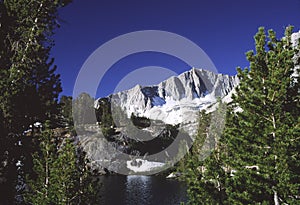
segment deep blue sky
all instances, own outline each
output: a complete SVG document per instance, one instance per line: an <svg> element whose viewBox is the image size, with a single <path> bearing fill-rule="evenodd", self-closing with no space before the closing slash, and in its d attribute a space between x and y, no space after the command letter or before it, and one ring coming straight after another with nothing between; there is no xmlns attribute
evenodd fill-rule
<svg viewBox="0 0 300 205"><path fill-rule="evenodd" d="M300 30L300 0L252 0L248 1L234 0L189 0L185 1L179 0L107 0L75 0L70 5L60 10L61 27L56 32L54 39L56 44L52 51L53 56L58 67L57 72L61 74L64 95L72 95L74 83L78 73L83 64L92 52L104 43L120 35L130 32L142 30L160 30L172 32L188 38L202 48L211 59L220 73L236 75L236 66L248 66L245 56L245 52L255 47L253 37L259 26L263 26L267 29L273 28L281 38L285 26L290 24L295 26L295 31ZM97 97L105 96L113 92L119 81L131 71L143 66L161 66L172 70L178 74L191 68L185 63L171 56L148 52L135 54L122 59L109 69L99 86Z"/></svg>

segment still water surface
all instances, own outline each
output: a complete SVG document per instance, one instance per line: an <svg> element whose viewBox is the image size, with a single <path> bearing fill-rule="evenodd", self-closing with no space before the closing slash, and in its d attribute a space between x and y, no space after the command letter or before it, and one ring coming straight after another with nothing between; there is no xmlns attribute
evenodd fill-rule
<svg viewBox="0 0 300 205"><path fill-rule="evenodd" d="M102 183L101 190L101 205L167 205L178 205L182 202L187 202L186 191L186 187L184 183L173 179L167 179L163 177L157 176L104 176L100 179Z"/></svg>

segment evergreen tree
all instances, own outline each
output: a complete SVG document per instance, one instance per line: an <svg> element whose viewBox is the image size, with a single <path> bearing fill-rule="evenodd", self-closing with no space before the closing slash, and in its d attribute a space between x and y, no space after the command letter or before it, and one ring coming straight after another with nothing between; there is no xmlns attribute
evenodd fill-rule
<svg viewBox="0 0 300 205"><path fill-rule="evenodd" d="M5 0L0 2L0 35L1 39L0 46L0 72L1 76L0 85L0 104L1 128L0 144L5 146L1 146L0 153L1 157L0 170L0 186L5 194L1 194L0 201L2 201L2 195L6 201L12 202L17 181L17 175L16 164L20 159L22 164L27 165L25 153L21 153L20 147L24 145L22 136L25 131L37 121L43 122L47 119L51 119L54 126L58 114L57 103L57 98L61 88L59 76L55 72L56 68L53 64L53 59L50 58L50 50L53 45L51 37L55 28L59 26L57 20L58 15L57 10L70 2L69 0L53 1L48 0L32 1Z"/></svg>
<svg viewBox="0 0 300 205"><path fill-rule="evenodd" d="M62 136L55 136L52 130L47 129L40 135L40 152L34 153L34 167L35 177L28 181L29 190L25 195L26 202L33 204L78 204L92 204L98 201L98 194L97 192L99 184L88 168L84 152L74 144L74 141L70 138L62 138Z"/></svg>
<svg viewBox="0 0 300 205"><path fill-rule="evenodd" d="M46 119L55 119L57 112L57 98L61 90L59 75L55 74L56 66L53 65L54 60L50 58L50 50L54 44L51 38L55 28L58 26L57 19L57 9L70 1L54 1L45 0L37 2L35 1L19 1L9 0L0 2L4 12L2 25L6 28L3 35L4 45L1 59L5 59L1 69L3 71L1 87L1 107L5 120L5 124L10 132L16 133L24 131L29 125L38 120L43 121Z"/></svg>
<svg viewBox="0 0 300 205"><path fill-rule="evenodd" d="M223 130L225 119L226 106L220 100L219 103L218 109L212 113L208 113L204 110L200 112L199 118L198 131L189 155L186 156L184 168L180 170L183 174L183 179L187 182L188 188L187 192L189 197L188 204L223 204L226 198L225 187L226 172L225 172L223 160L221 156L225 149L219 141L220 136Z"/></svg>
<svg viewBox="0 0 300 205"><path fill-rule="evenodd" d="M51 200L51 196L50 177L51 172L53 164L53 160L57 157L55 155L56 145L53 141L54 139L50 136L52 135L51 130L47 129L42 134L40 140L40 153L35 153L33 157L34 159L33 161L34 165L33 169L34 171L36 179L33 181L28 180L28 185L30 190L25 196L25 200L33 204L50 204Z"/></svg>
<svg viewBox="0 0 300 205"><path fill-rule="evenodd" d="M110 137L110 136L115 134L115 126L114 117L116 121L118 123L120 123L120 118L124 117L121 108L117 108L117 107L113 105L114 109L112 114L112 105L109 98L102 98L98 100L99 106L95 111L97 120L100 124L100 127L102 132L105 137ZM127 117L124 119L127 120Z"/></svg>
<svg viewBox="0 0 300 205"><path fill-rule="evenodd" d="M62 120L62 124L66 126L72 127L73 125L72 107L72 101L73 101L71 96L67 96L63 95L60 99L59 106L61 114Z"/></svg>
<svg viewBox="0 0 300 205"><path fill-rule="evenodd" d="M220 140L211 155L202 162L199 158L200 154L192 150L186 165L185 177L188 183L188 193L191 204L298 204L300 192L300 154L299 91L299 44L296 48L291 41L292 27L288 27L283 38L277 39L274 31L270 30L267 37L262 27L255 36L256 54L253 50L247 53L247 58L250 63L250 69L238 70L238 75L240 82L235 94L226 118L226 126ZM200 123L199 132L206 133ZM194 144L197 148L197 137ZM203 126L207 126L202 118ZM198 142L202 142L199 137Z"/></svg>
<svg viewBox="0 0 300 205"><path fill-rule="evenodd" d="M188 187L187 192L189 200L188 204L197 204L201 201L205 202L208 200L203 199L204 191L204 187L202 187L202 181L204 164L201 155L204 155L203 151L209 151L203 149L204 143L208 135L208 130L210 119L210 115L203 110L199 115L198 129L197 134L189 153L183 158L184 162L184 166L183 164L178 171L183 173L182 177L186 182Z"/></svg>
<svg viewBox="0 0 300 205"><path fill-rule="evenodd" d="M279 204L283 203L290 204L295 204L299 203L300 187L300 154L299 147L300 143L299 92L299 70L295 70L299 62L299 47L294 47L291 41L292 27L288 27L285 33L285 37L281 39L277 39L274 31L270 30L267 37L263 28L259 28L259 30L255 37L256 52L250 50L247 54L247 58L250 63L250 69L246 69L242 70L238 67L238 75L241 81L236 94L233 98L233 110L229 115L224 138L224 144L226 144L227 153L224 157L228 166L234 173L232 177L227 177L226 180L228 202L232 204Z"/></svg>

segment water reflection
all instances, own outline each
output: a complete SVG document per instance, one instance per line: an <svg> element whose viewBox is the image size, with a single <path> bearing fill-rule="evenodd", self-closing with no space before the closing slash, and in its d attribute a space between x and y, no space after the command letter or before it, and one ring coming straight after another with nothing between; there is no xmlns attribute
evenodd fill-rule
<svg viewBox="0 0 300 205"><path fill-rule="evenodd" d="M181 182L174 180L165 179L164 177L152 176L103 176L101 179L102 183L101 192L101 205L167 205L179 205L182 201L186 202L186 186Z"/></svg>
<svg viewBox="0 0 300 205"><path fill-rule="evenodd" d="M150 201L152 201L152 186L151 177L149 176L138 176L132 175L134 176L127 176L126 189L126 204L137 204L135 203L142 204L149 204ZM138 202L137 200L138 198Z"/></svg>

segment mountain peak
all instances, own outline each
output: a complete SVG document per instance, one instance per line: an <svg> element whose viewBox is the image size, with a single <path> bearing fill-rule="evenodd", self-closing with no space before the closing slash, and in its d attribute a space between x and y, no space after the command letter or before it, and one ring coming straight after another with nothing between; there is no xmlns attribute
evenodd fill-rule
<svg viewBox="0 0 300 205"><path fill-rule="evenodd" d="M131 89L110 95L111 102L118 106L127 113L127 116L130 117L132 113L139 116L144 116L156 120L161 120L169 124L175 124L184 122L191 119L194 114L196 120L199 110L204 109L215 102L218 97L222 98L229 94L238 83L238 79L237 76L232 76L214 73L214 72L196 68L192 68L192 69L182 73L177 76L173 76L163 81L157 85L149 86L145 86L137 85Z"/></svg>

